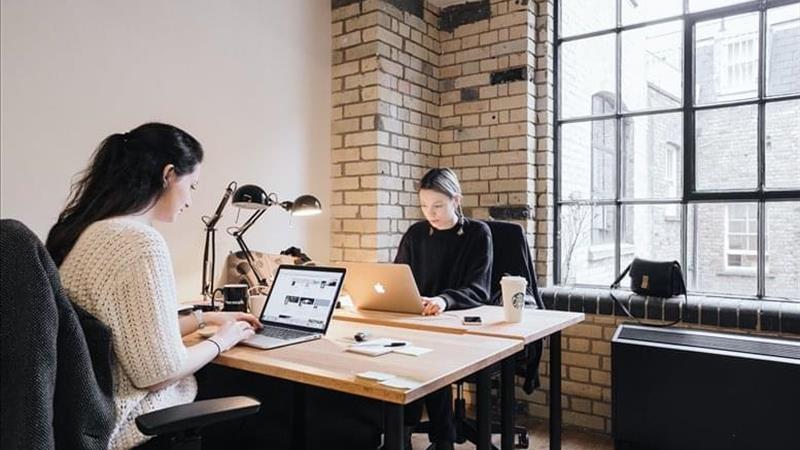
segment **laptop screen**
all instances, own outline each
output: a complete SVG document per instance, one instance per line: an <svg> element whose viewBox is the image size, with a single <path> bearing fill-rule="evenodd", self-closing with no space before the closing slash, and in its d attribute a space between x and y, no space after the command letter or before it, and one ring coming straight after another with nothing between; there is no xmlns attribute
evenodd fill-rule
<svg viewBox="0 0 800 450"><path fill-rule="evenodd" d="M261 316L262 322L270 322L325 331L332 310L335 305L344 276L344 271L339 269L305 267L301 269L282 265L273 282L269 297Z"/></svg>

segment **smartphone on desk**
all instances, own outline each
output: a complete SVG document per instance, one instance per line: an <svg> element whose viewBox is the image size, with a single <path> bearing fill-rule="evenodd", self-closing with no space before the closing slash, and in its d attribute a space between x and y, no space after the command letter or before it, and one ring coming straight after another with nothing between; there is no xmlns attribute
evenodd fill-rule
<svg viewBox="0 0 800 450"><path fill-rule="evenodd" d="M482 320L480 316L464 316L462 319L462 323L465 325L482 325Z"/></svg>

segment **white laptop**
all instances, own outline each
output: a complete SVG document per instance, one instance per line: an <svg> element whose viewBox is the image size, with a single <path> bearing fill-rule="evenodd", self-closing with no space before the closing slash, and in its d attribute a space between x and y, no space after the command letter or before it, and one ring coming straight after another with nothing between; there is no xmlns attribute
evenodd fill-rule
<svg viewBox="0 0 800 450"><path fill-rule="evenodd" d="M344 268L308 266L281 265L278 269L263 308L259 317L263 328L257 332L255 336L243 341L242 344L263 349L270 349L321 338L327 330L346 272Z"/></svg>
<svg viewBox="0 0 800 450"><path fill-rule="evenodd" d="M376 310L417 314L421 314L423 310L422 301L411 270L409 266L405 264L371 263L343 263L349 274L345 283L345 289L350 296L354 305L360 309Z"/></svg>

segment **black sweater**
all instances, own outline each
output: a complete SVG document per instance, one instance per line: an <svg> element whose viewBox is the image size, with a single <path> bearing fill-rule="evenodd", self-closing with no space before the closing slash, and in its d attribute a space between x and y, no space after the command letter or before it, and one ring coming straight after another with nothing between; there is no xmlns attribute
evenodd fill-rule
<svg viewBox="0 0 800 450"><path fill-rule="evenodd" d="M410 227L401 240L395 262L408 264L411 268L421 295L428 297L442 296L447 304L447 309L466 309L489 304L490 294L491 266L493 255L491 234L489 228L485 223L464 218L463 225L458 225L448 230L436 230L426 221L417 222Z"/></svg>

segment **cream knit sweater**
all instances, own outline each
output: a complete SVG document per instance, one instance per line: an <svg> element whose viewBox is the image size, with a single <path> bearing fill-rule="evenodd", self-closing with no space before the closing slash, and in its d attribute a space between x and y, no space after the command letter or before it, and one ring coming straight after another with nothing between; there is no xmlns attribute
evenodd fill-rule
<svg viewBox="0 0 800 450"><path fill-rule="evenodd" d="M182 342L177 315L177 304L175 284L168 248L161 234L152 227L136 220L122 217L95 222L84 231L60 267L62 281L70 299L110 327L113 337L114 392L116 407L116 425L111 437L110 449L131 448L148 439L136 429L134 419L141 414L194 400L197 388L194 376L187 377L155 391L150 391L145 388L169 379L181 369L187 358L187 351Z"/></svg>

